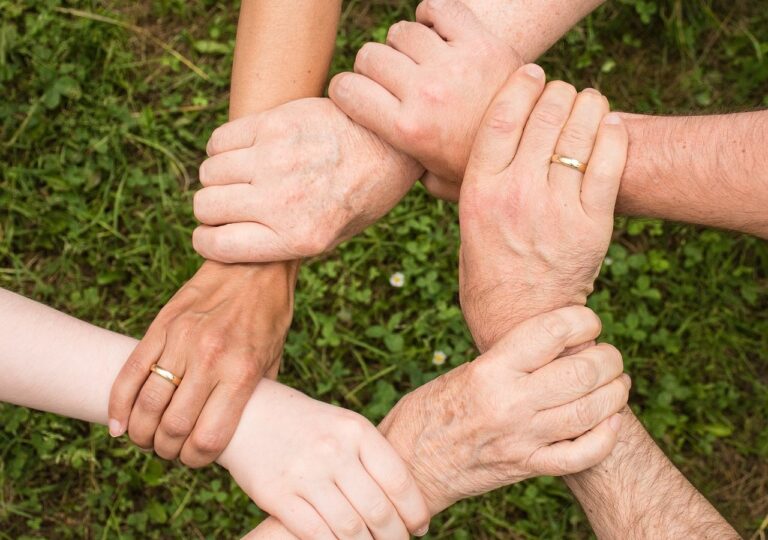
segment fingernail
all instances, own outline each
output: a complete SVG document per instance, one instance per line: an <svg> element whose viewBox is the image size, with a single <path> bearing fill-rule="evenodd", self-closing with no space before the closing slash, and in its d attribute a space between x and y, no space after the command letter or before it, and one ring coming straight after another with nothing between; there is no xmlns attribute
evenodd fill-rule
<svg viewBox="0 0 768 540"><path fill-rule="evenodd" d="M621 426L622 422L622 417L620 414L616 414L610 418L609 421L609 426L614 432L618 432Z"/></svg>
<svg viewBox="0 0 768 540"><path fill-rule="evenodd" d="M587 88L581 91L583 93L591 94L599 96L603 95L600 92L593 88Z"/></svg>
<svg viewBox="0 0 768 540"><path fill-rule="evenodd" d="M426 535L429 529L428 526L425 526L414 533L414 535L418 537L422 537Z"/></svg>
<svg viewBox="0 0 768 540"><path fill-rule="evenodd" d="M111 418L108 422L109 433L113 437L117 437L122 436L125 430L121 423L117 419Z"/></svg>
<svg viewBox="0 0 768 540"><path fill-rule="evenodd" d="M622 377L627 387L631 389L632 385L632 381L630 376L626 374L623 374Z"/></svg>
<svg viewBox="0 0 768 540"><path fill-rule="evenodd" d="M545 76L544 70L540 66L536 64L529 64L524 67L525 73L531 77L535 79L543 79Z"/></svg>
<svg viewBox="0 0 768 540"><path fill-rule="evenodd" d="M618 125L622 123L621 117L618 114L614 113L609 113L609 114L605 116L604 121L605 124L610 125Z"/></svg>

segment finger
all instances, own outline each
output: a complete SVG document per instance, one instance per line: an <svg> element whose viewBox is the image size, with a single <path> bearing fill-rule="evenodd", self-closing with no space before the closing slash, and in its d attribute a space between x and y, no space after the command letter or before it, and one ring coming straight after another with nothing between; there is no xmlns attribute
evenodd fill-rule
<svg viewBox="0 0 768 540"><path fill-rule="evenodd" d="M601 387L620 376L623 371L623 364L621 352L611 345L603 343L589 348L573 355L561 357L542 367L529 375L526 379L526 385L535 392L535 405L538 410L543 410L568 404L580 398Z"/></svg>
<svg viewBox="0 0 768 540"><path fill-rule="evenodd" d="M461 185L455 182L448 181L438 177L431 172L427 172L422 178L421 181L427 191L434 197L451 202L458 202Z"/></svg>
<svg viewBox="0 0 768 540"><path fill-rule="evenodd" d="M154 437L154 446L156 454L164 459L173 460L178 458L184 443L194 428L196 422L216 383L192 367L174 393L170 403L163 414L159 425Z"/></svg>
<svg viewBox="0 0 768 540"><path fill-rule="evenodd" d="M600 319L588 308L581 306L571 306L536 316L521 323L503 337L487 352L481 357L501 356L506 359L510 367L522 372L531 373L552 361L568 348L596 339L602 329Z"/></svg>
<svg viewBox="0 0 768 540"><path fill-rule="evenodd" d="M302 539L335 540L335 537L326 523L315 508L307 501L299 497L291 497L288 501L283 501L278 505L276 505L277 510L269 512L279 519L282 524L293 534Z"/></svg>
<svg viewBox="0 0 768 540"><path fill-rule="evenodd" d="M251 384L237 384L219 382L213 390L196 422L191 434L185 441L180 453L180 460L189 467L196 468L207 465L214 461L226 447L234 433L244 408L258 381Z"/></svg>
<svg viewBox="0 0 768 540"><path fill-rule="evenodd" d="M400 518L410 532L414 534L420 533L427 528L431 517L424 498L411 474L402 459L385 439L378 435L364 439L360 449L360 459L363 466L371 477L375 481L392 504ZM383 515L377 516L383 520Z"/></svg>
<svg viewBox="0 0 768 540"><path fill-rule="evenodd" d="M470 165L474 170L489 174L497 174L506 168L511 162L515 155L527 121L543 90L545 81L544 71L536 64L528 64L515 71L499 91L489 107L482 122L475 139L469 161Z"/></svg>
<svg viewBox="0 0 768 540"><path fill-rule="evenodd" d="M162 352L165 345L165 332L153 323L145 336L130 355L121 369L111 389L108 410L110 434L114 437L120 436L126 432L130 415L139 392L150 374L149 368L152 364L156 363Z"/></svg>
<svg viewBox="0 0 768 540"><path fill-rule="evenodd" d="M393 146L397 139L396 122L400 109L400 101L386 89L376 82L363 75L352 73L340 73L333 78L329 86L329 96L340 109L355 122L374 132Z"/></svg>
<svg viewBox="0 0 768 540"><path fill-rule="evenodd" d="M457 41L470 39L483 30L481 23L467 5L459 0L423 0L418 6L416 12L416 21L432 28L446 41Z"/></svg>
<svg viewBox="0 0 768 540"><path fill-rule="evenodd" d="M226 263L262 263L292 260L304 257L293 250L288 249L284 242L274 230L260 223L233 223L216 227L200 226L194 230L192 240L195 251L206 259Z"/></svg>
<svg viewBox="0 0 768 540"><path fill-rule="evenodd" d="M361 465L345 468L336 480L338 487L345 496L353 505L364 521L367 528L372 534L374 538L409 538L409 533L393 505L376 482L371 477L366 469Z"/></svg>
<svg viewBox="0 0 768 540"><path fill-rule="evenodd" d="M260 126L263 124L266 118L266 113L259 113L246 116L229 122L220 126L214 130L207 144L206 151L208 156L213 156L221 153L249 147L253 145L259 131Z"/></svg>
<svg viewBox="0 0 768 540"><path fill-rule="evenodd" d="M428 27L419 23L408 21L400 21L390 26L385 43L404 54L417 63L421 63L429 59L434 57L447 47L446 43L438 34Z"/></svg>
<svg viewBox="0 0 768 540"><path fill-rule="evenodd" d="M270 211L271 201L264 185L244 184L221 185L206 187L196 192L193 203L195 216L201 223L212 226L230 223L245 222L259 222L261 216Z"/></svg>
<svg viewBox="0 0 768 540"><path fill-rule="evenodd" d="M572 85L559 81L549 82L529 118L518 149L518 156L527 163L540 163L548 169L560 135L571 113L577 94L575 89Z"/></svg>
<svg viewBox="0 0 768 540"><path fill-rule="evenodd" d="M154 448L154 436L163 414L171 400L176 388L174 384L152 371L140 391L128 422L128 433L132 441L142 449ZM159 367L169 371L183 380L186 363L185 359L180 352L184 350L179 338L171 338L157 363Z"/></svg>
<svg viewBox="0 0 768 540"><path fill-rule="evenodd" d="M539 412L535 417L536 429L549 443L576 438L584 434L612 415L619 412L627 403L630 385L629 378L625 373L621 376L569 404Z"/></svg>
<svg viewBox="0 0 768 540"><path fill-rule="evenodd" d="M371 539L372 537L363 519L345 496L335 485L309 494L303 494L304 499L308 501L322 517L336 537L342 540L351 539Z"/></svg>
<svg viewBox="0 0 768 540"><path fill-rule="evenodd" d="M578 94L570 116L558 140L555 152L561 156L575 159L586 164L590 161L599 126L603 117L609 112L608 100L594 89L587 89ZM584 174L578 170L556 163L551 163L549 173L549 182L554 191L560 195L561 199L576 207L580 199L581 187Z"/></svg>
<svg viewBox="0 0 768 540"><path fill-rule="evenodd" d="M403 98L415 75L416 64L407 56L393 48L383 44L374 42L370 42L363 45L357 54L354 66L354 72L363 75L376 82L396 97Z"/></svg>
<svg viewBox="0 0 768 540"><path fill-rule="evenodd" d="M580 472L596 465L608 456L616 444L623 417L619 413L605 420L593 429L573 441L563 441L543 447L535 452L531 458L531 464L540 475L558 476Z"/></svg>
<svg viewBox="0 0 768 540"><path fill-rule="evenodd" d="M261 178L272 178L275 174L270 168L270 156L265 153L261 146L257 145L219 153L205 160L199 168L199 180L204 187L243 183L247 184L256 179L256 173ZM258 167L258 172L253 168L255 163Z"/></svg>
<svg viewBox="0 0 768 540"><path fill-rule="evenodd" d="M594 148L583 182L581 198L583 207L586 213L595 220L601 217L612 222L614 209L622 175L626 164L628 148L628 134L624 123L619 115L615 113L610 113L604 117L598 131Z"/></svg>

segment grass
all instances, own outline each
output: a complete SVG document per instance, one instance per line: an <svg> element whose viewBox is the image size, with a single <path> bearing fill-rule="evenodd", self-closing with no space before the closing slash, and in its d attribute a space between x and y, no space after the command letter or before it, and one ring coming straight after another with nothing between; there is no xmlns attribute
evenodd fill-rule
<svg viewBox="0 0 768 540"><path fill-rule="evenodd" d="M0 209L0 284L94 323L139 337L162 305L199 264L188 240L194 221L189 205L206 138L224 119L237 9L225 2L168 0L140 3L106 1L0 0ZM605 337L623 351L634 381L633 405L665 451L745 537L765 538L768 525L768 247L751 237L654 221L619 219L610 257L591 302L605 320ZM456 210L417 189L382 222L332 254L302 268L293 329L286 348L283 380L318 398L359 410L375 421L407 390L469 359L474 353L456 301ZM263 517L220 468L193 472L109 439L103 428L0 404L0 538L236 538ZM572 31L541 60L550 75L604 90L618 109L650 113L712 113L768 106L768 13L760 0L613 0ZM584 515L558 479L541 478L458 504L433 521L432 538L588 538L591 533ZM392 21L413 15L414 0L350 1L346 2L334 71L350 68L356 50L366 40L382 38ZM405 288L390 288L387 277L397 270L406 274ZM447 351L450 360L440 369L430 362L435 349Z"/></svg>

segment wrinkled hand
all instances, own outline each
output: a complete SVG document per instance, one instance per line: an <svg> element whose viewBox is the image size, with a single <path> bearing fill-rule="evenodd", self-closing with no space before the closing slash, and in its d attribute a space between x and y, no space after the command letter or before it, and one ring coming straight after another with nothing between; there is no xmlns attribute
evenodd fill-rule
<svg viewBox="0 0 768 540"><path fill-rule="evenodd" d="M200 181L205 187L196 194L194 202L195 215L203 224L194 231L193 246L205 258L225 262L264 262L297 259L321 254L364 229L389 211L406 193L422 170L416 162L395 150L366 129L354 123L328 99L310 98L291 102L271 110L232 121L215 130L208 145L209 158L200 167Z"/></svg>
<svg viewBox="0 0 768 540"><path fill-rule="evenodd" d="M276 377L285 337L292 318L295 266L277 265L258 267L244 265L228 266L207 261L192 279L183 286L161 311L121 370L112 388L109 405L110 431L114 437L127 431L132 441L142 448L154 448L157 454L166 459L180 458L189 467L198 467L211 463L226 446L236 427L242 410L262 376ZM178 388L148 369L155 363L183 379Z"/></svg>
<svg viewBox="0 0 768 540"><path fill-rule="evenodd" d="M460 261L460 297L466 320L481 351L486 349L508 329L528 317L562 306L584 304L597 276L612 235L614 206L627 155L628 135L618 115L610 114L607 99L591 88L578 94L571 85L553 81L544 90L544 75L540 68L529 64L515 72L491 104L476 138L462 187L459 207L462 243ZM551 164L550 159L555 153L589 163L585 174L560 164Z"/></svg>
<svg viewBox="0 0 768 540"><path fill-rule="evenodd" d="M521 323L475 361L455 369L409 394L394 407L380 427L389 440L408 464L427 498L433 515L460 499L539 475L565 475L586 469L602 461L616 443L621 417L616 414L627 402L630 380L623 372L621 354L610 345L601 344L564 358L557 358L566 349L589 342L600 333L600 320L587 308L574 306L541 315Z"/></svg>
<svg viewBox="0 0 768 540"><path fill-rule="evenodd" d="M406 465L378 430L362 416L340 408L316 401L296 391L272 381L263 380L245 409L238 429L219 461L257 505L282 521L292 533L301 538L324 539L408 539L408 531L421 534L426 529L430 517L425 501Z"/></svg>
<svg viewBox="0 0 768 540"><path fill-rule="evenodd" d="M618 413L626 403L631 382L624 373L621 354L610 345L591 346L569 357L560 357L563 352L594 340L600 332L600 320L586 307L572 306L537 316L522 323L500 339L490 350L471 363L465 364L415 390L400 400L378 427L408 466L427 501L429 513L434 515L461 499L540 475L564 475L581 471L600 463L614 448L622 419ZM268 519L244 538L294 539L292 535L273 519Z"/></svg>
<svg viewBox="0 0 768 540"><path fill-rule="evenodd" d="M388 30L387 44L368 43L362 47L357 56L353 73L338 74L329 87L329 95L352 119L376 133L390 144L419 160L431 173L424 180L425 187L438 197L456 201L474 138L484 113L495 94L509 76L522 62L518 54L501 40L489 32L466 5L461 0L445 0L438 2L424 0L418 7L416 13L417 22L399 21Z"/></svg>

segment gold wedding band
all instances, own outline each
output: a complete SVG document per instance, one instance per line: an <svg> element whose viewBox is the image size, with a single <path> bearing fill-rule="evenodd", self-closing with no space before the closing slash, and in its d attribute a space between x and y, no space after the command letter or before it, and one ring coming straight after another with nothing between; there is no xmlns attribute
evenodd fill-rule
<svg viewBox="0 0 768 540"><path fill-rule="evenodd" d="M166 380L170 382L175 386L178 387L181 382L181 378L178 377L169 371L161 367L157 364L153 364L150 368L150 372L154 373Z"/></svg>
<svg viewBox="0 0 768 540"><path fill-rule="evenodd" d="M573 169L577 170L582 173L585 173L587 168L587 164L573 158L562 156L558 154L554 154L551 159L551 163L557 163Z"/></svg>

